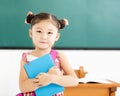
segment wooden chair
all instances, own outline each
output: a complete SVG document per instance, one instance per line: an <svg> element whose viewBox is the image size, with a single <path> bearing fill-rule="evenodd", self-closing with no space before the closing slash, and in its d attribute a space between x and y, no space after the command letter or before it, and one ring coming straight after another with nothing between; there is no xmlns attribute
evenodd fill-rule
<svg viewBox="0 0 120 96"><path fill-rule="evenodd" d="M78 78L84 78L85 76L88 72L85 71L83 66L79 66L81 67L77 70L75 70L75 72Z"/></svg>

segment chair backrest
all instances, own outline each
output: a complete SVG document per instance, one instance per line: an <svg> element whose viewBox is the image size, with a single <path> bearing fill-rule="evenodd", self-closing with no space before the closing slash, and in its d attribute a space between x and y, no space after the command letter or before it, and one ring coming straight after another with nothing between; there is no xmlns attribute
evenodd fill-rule
<svg viewBox="0 0 120 96"><path fill-rule="evenodd" d="M84 66L79 66L81 67L77 70L74 70L78 78L84 78L85 76L88 72L85 71L83 67Z"/></svg>

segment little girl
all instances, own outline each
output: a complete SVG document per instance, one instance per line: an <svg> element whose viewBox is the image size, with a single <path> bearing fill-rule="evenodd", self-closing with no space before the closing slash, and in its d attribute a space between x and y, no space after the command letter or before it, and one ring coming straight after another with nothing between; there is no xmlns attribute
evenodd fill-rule
<svg viewBox="0 0 120 96"><path fill-rule="evenodd" d="M67 59L64 54L53 49L54 43L59 39L60 35L59 30L64 28L68 23L67 19L58 20L54 15L47 13L40 13L35 15L31 12L28 12L28 14L25 21L27 24L31 24L31 27L29 31L29 35L33 42L35 48L33 51L29 52L23 53L21 61L20 75L19 79L19 83L20 89L23 93L23 96L35 96L35 95L34 91L38 88L42 86L45 86L51 83L53 83L66 87L72 86L76 86L78 84L78 80L76 75L74 71L70 65ZM55 66L57 67L54 67L50 68L48 72L43 74L38 75L37 77L32 79L28 78L28 77L24 68L24 64L25 64L33 60L34 59L49 53L53 53L52 52L56 54ZM53 96L63 96L63 92L59 92L61 93L53 94Z"/></svg>

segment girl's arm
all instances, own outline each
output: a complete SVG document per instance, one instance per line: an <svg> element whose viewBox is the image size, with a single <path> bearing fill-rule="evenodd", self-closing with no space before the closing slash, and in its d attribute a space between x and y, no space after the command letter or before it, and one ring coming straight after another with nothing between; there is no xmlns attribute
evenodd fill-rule
<svg viewBox="0 0 120 96"><path fill-rule="evenodd" d="M58 55L61 66L64 72L64 75L60 76L54 75L52 75L53 79L53 82L60 85L65 86L63 87L76 86L78 83L78 79L74 71L70 65L66 56L63 54L59 52Z"/></svg>
<svg viewBox="0 0 120 96"><path fill-rule="evenodd" d="M61 66L64 72L64 75L60 75L59 71L55 69L53 69L53 72L50 72L54 74L51 74L49 72L47 73L41 74L37 76L38 81L39 79L39 84L42 84L44 86L50 83L55 83L65 87L72 86L76 86L78 83L78 79L74 71L70 65L66 57L61 53L59 53L58 56L60 57L59 60L61 64Z"/></svg>
<svg viewBox="0 0 120 96"><path fill-rule="evenodd" d="M19 78L19 82L20 90L23 92L30 92L35 90L40 86L35 82L38 82L37 79L29 79L24 68L24 66L25 62L22 60L21 59L20 73Z"/></svg>

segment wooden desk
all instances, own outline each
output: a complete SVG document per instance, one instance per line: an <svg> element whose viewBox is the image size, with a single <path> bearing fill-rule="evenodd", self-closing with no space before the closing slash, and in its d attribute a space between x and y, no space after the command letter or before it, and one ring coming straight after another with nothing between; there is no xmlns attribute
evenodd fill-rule
<svg viewBox="0 0 120 96"><path fill-rule="evenodd" d="M118 86L119 88L120 86L120 84L115 83L107 84L95 84L91 83L93 84L89 83L91 84L79 84L78 86L74 87L66 87L64 93L65 96L115 96L116 91Z"/></svg>
<svg viewBox="0 0 120 96"><path fill-rule="evenodd" d="M101 84L96 83L92 83L80 84L78 86L74 87L66 87L64 92L64 96L115 96L116 90L117 92L117 87L120 87L120 83L119 83L109 80L110 83L105 84L99 83ZM78 73L77 74L77 75L79 78L78 74L79 76L78 70L74 72Z"/></svg>

